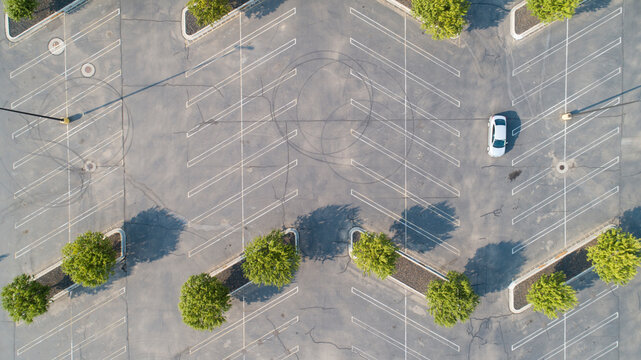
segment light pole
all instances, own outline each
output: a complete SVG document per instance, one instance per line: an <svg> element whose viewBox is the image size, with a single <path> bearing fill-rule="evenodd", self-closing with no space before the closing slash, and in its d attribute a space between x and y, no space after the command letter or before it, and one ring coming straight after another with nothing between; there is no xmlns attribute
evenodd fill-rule
<svg viewBox="0 0 641 360"><path fill-rule="evenodd" d="M27 115L44 118L58 121L61 123L65 124L69 124L70 122L69 117L59 118L36 114L22 111L16 110L0 107L0 110L22 114Z"/></svg>

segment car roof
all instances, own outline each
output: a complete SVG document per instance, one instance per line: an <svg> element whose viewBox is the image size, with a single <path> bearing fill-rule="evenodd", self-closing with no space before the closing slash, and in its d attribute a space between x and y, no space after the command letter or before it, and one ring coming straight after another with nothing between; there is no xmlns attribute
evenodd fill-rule
<svg viewBox="0 0 641 360"><path fill-rule="evenodd" d="M506 140L506 128L508 128L504 125L496 125L495 128L495 139L500 140Z"/></svg>

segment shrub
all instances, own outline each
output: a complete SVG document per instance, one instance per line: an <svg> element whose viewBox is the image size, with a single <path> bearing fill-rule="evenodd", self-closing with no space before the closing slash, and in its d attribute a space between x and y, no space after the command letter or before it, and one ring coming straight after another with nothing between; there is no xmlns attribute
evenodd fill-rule
<svg viewBox="0 0 641 360"><path fill-rule="evenodd" d="M33 15L39 4L37 0L3 0L5 12L7 13L8 17L15 21L19 21L23 19L32 19Z"/></svg>
<svg viewBox="0 0 641 360"><path fill-rule="evenodd" d="M22 320L27 323L31 323L35 317L46 312L49 304L47 297L49 292L49 287L41 284L32 279L29 275L23 274L16 277L11 284L6 285L2 290L1 294L3 307L9 314L12 319L16 322Z"/></svg>
<svg viewBox="0 0 641 360"><path fill-rule="evenodd" d="M245 262L241 265L244 275L252 282L256 284L273 285L279 288L291 282L298 267L300 262L300 257L295 246L283 243L284 232L278 230L274 230L266 236L259 236L250 244L245 248Z"/></svg>
<svg viewBox="0 0 641 360"><path fill-rule="evenodd" d="M112 269L116 262L116 252L113 248L111 243L102 233L96 232L88 232L79 236L74 242L66 244L62 250L63 259L61 267L62 271L71 277L72 281L87 287L96 287L105 283L113 272Z"/></svg>
<svg viewBox="0 0 641 360"><path fill-rule="evenodd" d="M184 323L193 328L199 330L212 330L220 326L226 321L224 313L231 308L231 300L228 288L217 279L203 272L202 274L190 276L188 280L182 286L180 298L178 306Z"/></svg>
<svg viewBox="0 0 641 360"><path fill-rule="evenodd" d="M354 243L352 254L356 265L366 275L373 273L382 280L391 275L395 272L395 264L399 255L396 251L396 247L388 237L383 233L366 233L361 233L360 240Z"/></svg>
<svg viewBox="0 0 641 360"><path fill-rule="evenodd" d="M580 3L580 0L527 0L527 7L541 22L548 23L559 20L562 20L566 18L571 18L574 14L576 9Z"/></svg>
<svg viewBox="0 0 641 360"><path fill-rule="evenodd" d="M422 22L422 28L432 35L433 39L445 39L458 36L462 31L467 22L465 16L470 6L469 0L412 0L412 15Z"/></svg>
<svg viewBox="0 0 641 360"><path fill-rule="evenodd" d="M205 26L213 23L221 18L232 10L229 0L190 0L187 4L189 11L196 19L199 26Z"/></svg>
<svg viewBox="0 0 641 360"><path fill-rule="evenodd" d="M595 271L604 282L609 283L613 282L618 285L625 285L634 278L637 272L637 267L641 265L641 243L634 236L619 229L612 229L598 236L597 244L588 248L587 257L594 267Z"/></svg>
<svg viewBox="0 0 641 360"><path fill-rule="evenodd" d="M531 287L527 295L528 302L531 303L535 311L543 312L548 318L553 319L558 318L557 311L564 312L573 308L578 302L576 295L576 291L570 286L564 283L566 277L564 273L559 271L549 275L542 275Z"/></svg>
<svg viewBox="0 0 641 360"><path fill-rule="evenodd" d="M475 309L479 302L479 297L472 288L468 278L463 274L453 271L447 273L448 281L440 280L433 280L428 285L426 296L428 307L428 311L434 318L436 324L447 327L452 327L459 321L464 321L468 319Z"/></svg>

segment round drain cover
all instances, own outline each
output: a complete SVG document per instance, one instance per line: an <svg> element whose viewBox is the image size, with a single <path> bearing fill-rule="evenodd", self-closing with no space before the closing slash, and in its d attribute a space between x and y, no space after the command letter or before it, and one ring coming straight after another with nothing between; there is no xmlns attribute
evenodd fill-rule
<svg viewBox="0 0 641 360"><path fill-rule="evenodd" d="M568 168L568 164L567 164L564 162L559 162L556 167L558 172L560 173L564 173L567 172Z"/></svg>
<svg viewBox="0 0 641 360"><path fill-rule="evenodd" d="M93 161L86 161L84 165L84 170L88 172L93 172L96 170L97 166Z"/></svg>
<svg viewBox="0 0 641 360"><path fill-rule="evenodd" d="M95 73L95 67L93 64L89 63L86 63L81 66L81 72L84 77L92 77Z"/></svg>
<svg viewBox="0 0 641 360"><path fill-rule="evenodd" d="M50 53L54 55L58 55L62 53L64 51L65 47L64 41L61 39L56 37L51 39L48 44L48 49Z"/></svg>

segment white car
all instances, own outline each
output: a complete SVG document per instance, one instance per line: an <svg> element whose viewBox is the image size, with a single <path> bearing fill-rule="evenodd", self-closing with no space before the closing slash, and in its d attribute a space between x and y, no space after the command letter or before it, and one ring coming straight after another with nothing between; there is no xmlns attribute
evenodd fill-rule
<svg viewBox="0 0 641 360"><path fill-rule="evenodd" d="M498 157L502 156L505 152L507 141L506 134L507 136L507 120L505 116L499 115L494 115L489 118L488 127L488 145L487 149L488 153L491 157Z"/></svg>

